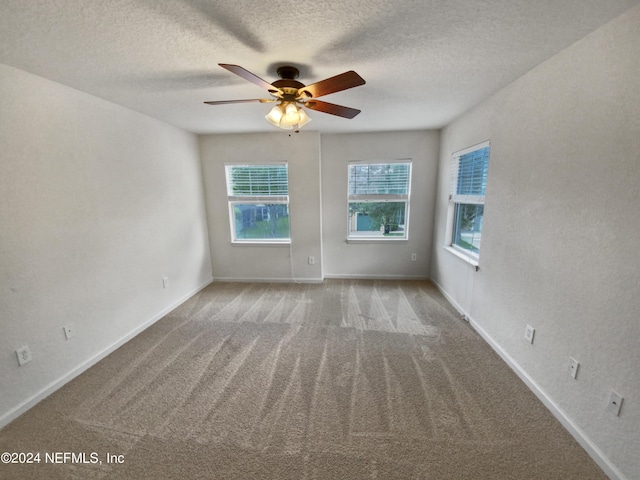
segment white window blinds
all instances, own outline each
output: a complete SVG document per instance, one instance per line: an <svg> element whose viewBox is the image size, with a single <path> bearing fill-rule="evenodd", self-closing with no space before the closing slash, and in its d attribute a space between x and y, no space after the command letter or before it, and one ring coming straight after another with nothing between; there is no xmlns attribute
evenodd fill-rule
<svg viewBox="0 0 640 480"><path fill-rule="evenodd" d="M349 165L348 193L350 199L355 199L365 197L374 197L383 196L389 199L398 198L407 198L409 192L411 165L408 161L404 163L389 163L371 164L353 163Z"/></svg>
<svg viewBox="0 0 640 480"><path fill-rule="evenodd" d="M456 203L473 204L483 203L486 189L490 145L486 143L453 154L451 182L450 192L452 201Z"/></svg>
<svg viewBox="0 0 640 480"><path fill-rule="evenodd" d="M228 197L250 197L256 200L262 198L266 200L277 200L284 201L288 199L288 170L286 164L273 164L269 165L225 165Z"/></svg>

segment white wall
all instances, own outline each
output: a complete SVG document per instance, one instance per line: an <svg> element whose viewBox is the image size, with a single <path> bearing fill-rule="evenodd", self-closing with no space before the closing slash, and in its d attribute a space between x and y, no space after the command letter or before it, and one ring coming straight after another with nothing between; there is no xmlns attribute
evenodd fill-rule
<svg viewBox="0 0 640 480"><path fill-rule="evenodd" d="M325 277L376 277L427 278L429 272L438 159L439 133L434 131L384 132L365 134L332 134L320 136L318 132L306 131L290 136L286 133L210 135L200 137L203 162L213 272L215 280L320 281ZM347 210L347 165L350 160L383 159L411 158L413 162L409 241L385 244L364 243L346 244ZM250 162L271 162L286 160L289 165L292 246L282 245L231 245L224 170L225 163ZM308 256L315 256L316 265L308 265ZM411 253L417 253L417 261L411 261ZM294 254L292 265L290 251Z"/></svg>
<svg viewBox="0 0 640 480"><path fill-rule="evenodd" d="M318 132L308 131L290 135L285 131L271 133L212 135L202 136L200 140L204 172L213 273L215 280L295 281L318 282L322 280L322 262L320 207L320 141ZM289 176L291 245L249 245L231 244L224 163L266 163L288 161ZM315 264L309 265L308 256L315 257Z"/></svg>
<svg viewBox="0 0 640 480"><path fill-rule="evenodd" d="M105 101L18 70L0 65L0 283L0 426L82 370L123 339L136 332L211 280L211 272L198 144L196 136ZM28 344L34 360L18 368L15 349ZM65 341L63 326L73 322L77 336ZM169 276L169 288L163 289L162 276Z"/></svg>
<svg viewBox="0 0 640 480"><path fill-rule="evenodd" d="M640 236L640 90L637 85L640 67L640 7L636 7L543 64L448 126L442 133L436 231L433 253L432 277L482 333L576 435L612 478L640 479L640 270L638 243ZM492 141L479 272L474 272L466 263L444 250L450 153L488 139ZM605 410L611 388L625 397L620 418ZM577 381L568 376L567 365L570 355L581 363ZM533 346L522 340L526 323L537 328Z"/></svg>
<svg viewBox="0 0 640 480"><path fill-rule="evenodd" d="M331 134L322 136L322 173L324 273L326 277L425 278L429 276L438 162L439 131L405 131L350 134ZM347 178L348 162L355 160L382 160L412 158L412 177L408 241L377 243L347 243ZM417 253L417 261L411 261L411 253Z"/></svg>

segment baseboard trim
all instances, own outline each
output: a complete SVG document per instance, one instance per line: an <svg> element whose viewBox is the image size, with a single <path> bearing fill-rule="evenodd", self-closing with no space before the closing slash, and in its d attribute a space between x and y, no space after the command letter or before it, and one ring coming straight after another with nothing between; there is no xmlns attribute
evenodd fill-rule
<svg viewBox="0 0 640 480"><path fill-rule="evenodd" d="M47 386L0 417L0 428L4 427L70 381L91 367L162 318L197 293L213 282L213 278L209 278L204 283L185 295L175 302L158 313L153 317L124 336L97 354L73 369Z"/></svg>
<svg viewBox="0 0 640 480"><path fill-rule="evenodd" d="M373 275L351 274L325 274L324 277L326 279L336 279L359 280L429 280L429 276L418 275L414 276L406 275Z"/></svg>
<svg viewBox="0 0 640 480"><path fill-rule="evenodd" d="M456 300L451 296L432 278L429 279L433 284L439 291L447 300L461 315L467 321L469 318L468 314Z"/></svg>
<svg viewBox="0 0 640 480"><path fill-rule="evenodd" d="M289 284L298 283L304 283L321 284L324 280L321 278L254 278L232 277L214 277L213 282L220 283L224 282L235 283L285 283Z"/></svg>
<svg viewBox="0 0 640 480"><path fill-rule="evenodd" d="M582 447L611 480L628 480L611 461L554 401L520 365L463 309L435 280L430 279L436 287L463 317L468 320L471 326L518 376Z"/></svg>
<svg viewBox="0 0 640 480"><path fill-rule="evenodd" d="M429 276L385 275L335 274L323 275L323 278L254 278L232 277L214 277L214 282L245 283L306 283L321 284L326 279L364 280L430 280Z"/></svg>

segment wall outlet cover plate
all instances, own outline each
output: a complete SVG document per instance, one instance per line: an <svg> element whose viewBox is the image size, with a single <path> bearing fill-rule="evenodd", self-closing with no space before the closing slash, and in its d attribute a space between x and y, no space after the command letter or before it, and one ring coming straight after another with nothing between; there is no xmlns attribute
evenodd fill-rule
<svg viewBox="0 0 640 480"><path fill-rule="evenodd" d="M32 360L32 358L30 350L28 346L24 346L16 350L17 359L18 359L19 366L22 366L28 363Z"/></svg>
<svg viewBox="0 0 640 480"><path fill-rule="evenodd" d="M529 343L533 344L534 334L535 336L535 330L532 326L528 325L527 325L525 329L525 337L524 337Z"/></svg>
<svg viewBox="0 0 640 480"><path fill-rule="evenodd" d="M576 360L572 358L570 358L569 364L568 368L569 374L572 378L576 379L579 366L579 362Z"/></svg>
<svg viewBox="0 0 640 480"><path fill-rule="evenodd" d="M608 410L618 417L620 414L621 407L623 400L622 396L616 392L612 390L610 394L608 405Z"/></svg>
<svg viewBox="0 0 640 480"><path fill-rule="evenodd" d="M75 328L73 324L69 324L65 326L64 325L63 330L64 330L65 338L68 340L74 336L75 334Z"/></svg>

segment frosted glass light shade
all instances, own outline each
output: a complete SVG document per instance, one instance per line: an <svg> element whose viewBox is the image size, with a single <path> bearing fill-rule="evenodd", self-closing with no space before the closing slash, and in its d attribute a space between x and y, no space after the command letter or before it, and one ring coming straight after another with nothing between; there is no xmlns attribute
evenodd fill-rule
<svg viewBox="0 0 640 480"><path fill-rule="evenodd" d="M284 113L281 108L281 105L277 105L272 108L272 110L265 117L270 123L274 125L279 127L280 126L280 122L282 118L284 115Z"/></svg>
<svg viewBox="0 0 640 480"><path fill-rule="evenodd" d="M276 105L272 109L265 117L271 124L283 129L290 129L294 128L298 129L305 125L311 120L303 109L298 106L293 102L288 102L290 103Z"/></svg>
<svg viewBox="0 0 640 480"><path fill-rule="evenodd" d="M311 119L301 107L298 112L299 114L298 128L300 128L307 124L307 123L311 121Z"/></svg>

